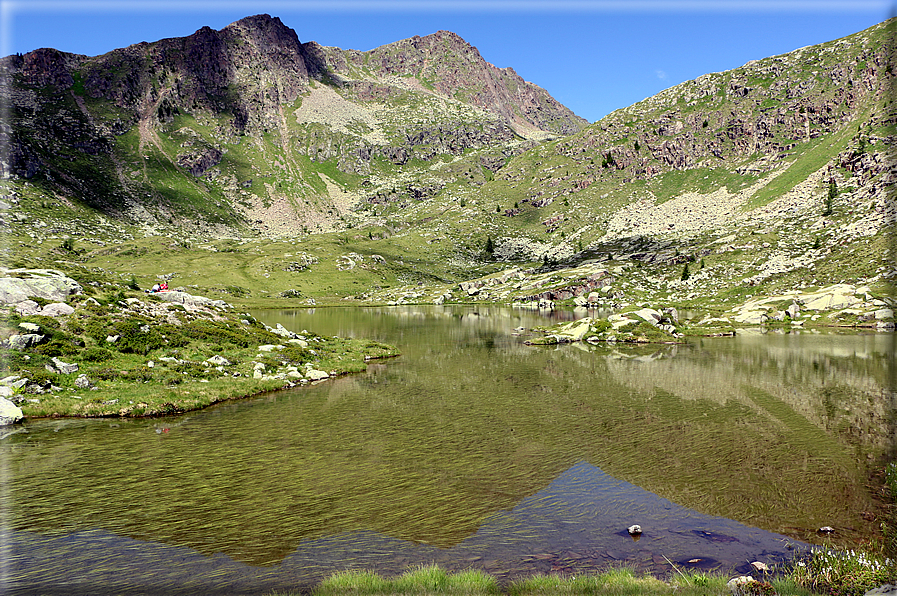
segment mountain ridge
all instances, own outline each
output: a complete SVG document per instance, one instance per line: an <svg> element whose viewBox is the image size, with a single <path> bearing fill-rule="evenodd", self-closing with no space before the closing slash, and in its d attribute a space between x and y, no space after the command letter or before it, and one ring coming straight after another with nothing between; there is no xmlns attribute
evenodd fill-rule
<svg viewBox="0 0 897 596"><path fill-rule="evenodd" d="M497 69L459 36L446 31L399 41L364 52L304 43L277 19L258 14L216 31L206 27L187 37L137 44L90 59L45 49L2 60L11 89L8 174L7 191L18 206L48 205L48 211L33 211L25 221L51 220L57 236L87 228L118 227L95 240L112 245L148 237L234 238L316 243L337 265L307 252L286 270L270 262L234 285L289 295L355 297L388 302L418 294L416 284L436 284L425 301L444 299L497 300L571 294L548 286L585 288L584 280L561 283L552 272L565 270L609 280L599 269L621 268L633 278L603 298L609 307L638 299L697 300L704 293L734 300L756 291L781 292L810 282L871 284L878 292L892 284L894 142L897 107L893 100L895 23L893 19L853 35L689 80L590 124L580 122L521 80L511 68ZM445 285L516 267L533 273L542 285L513 288L517 275L502 274L502 291L453 294ZM280 278L280 270L334 273L333 284L319 288L305 276ZM707 269L687 280L681 268L706 261ZM350 284L363 280L377 291L357 292ZM26 223L5 218L19 235ZM102 247L87 261L112 253Z"/></svg>

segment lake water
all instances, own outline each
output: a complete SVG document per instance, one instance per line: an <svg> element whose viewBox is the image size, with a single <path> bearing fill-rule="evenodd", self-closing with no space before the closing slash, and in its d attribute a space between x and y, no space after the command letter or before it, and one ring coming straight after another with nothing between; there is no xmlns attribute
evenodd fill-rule
<svg viewBox="0 0 897 596"><path fill-rule="evenodd" d="M506 579L539 572L579 573L624 564L665 577L673 567L745 571L752 560L776 563L821 540L817 528L834 526L833 541L852 544L867 538L876 524L863 518L877 507L867 485L869 468L891 444L893 334L741 333L737 337L697 339L684 346L525 346L515 329L551 322L533 312L494 307L397 307L254 312L265 323L327 335L365 337L398 345L401 357L371 363L367 372L165 419L33 421L0 441L0 592L19 594L157 593L176 594L257 593L309 587L339 569L374 569L390 574L433 561L450 570L479 568ZM630 524L640 524L645 532L636 542L625 531Z"/></svg>

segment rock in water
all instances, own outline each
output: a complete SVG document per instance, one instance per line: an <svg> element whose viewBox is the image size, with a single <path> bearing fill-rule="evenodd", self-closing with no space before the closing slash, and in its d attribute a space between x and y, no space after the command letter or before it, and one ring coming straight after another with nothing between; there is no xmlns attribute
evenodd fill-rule
<svg viewBox="0 0 897 596"><path fill-rule="evenodd" d="M636 524L629 527L627 530L630 535L639 535L643 532L641 526Z"/></svg>

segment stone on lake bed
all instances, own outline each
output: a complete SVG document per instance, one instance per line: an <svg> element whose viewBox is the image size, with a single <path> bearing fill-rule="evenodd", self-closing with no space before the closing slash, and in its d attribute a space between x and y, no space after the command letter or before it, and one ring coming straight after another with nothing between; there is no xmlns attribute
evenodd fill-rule
<svg viewBox="0 0 897 596"><path fill-rule="evenodd" d="M628 533L631 535L637 535L642 533L642 529L640 525L635 524L627 528Z"/></svg>

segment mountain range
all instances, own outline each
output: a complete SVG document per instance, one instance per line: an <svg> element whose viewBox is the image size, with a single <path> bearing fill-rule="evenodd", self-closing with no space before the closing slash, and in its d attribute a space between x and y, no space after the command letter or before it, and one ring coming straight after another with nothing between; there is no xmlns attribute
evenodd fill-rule
<svg viewBox="0 0 897 596"><path fill-rule="evenodd" d="M892 258L894 223L895 23L893 19L848 37L689 80L590 124L508 68L496 68L459 36L446 31L399 41L365 52L305 43L276 17L257 14L216 31L206 27L187 37L140 43L91 58L44 48L0 60L7 109L2 130L2 222L9 240L5 251L10 268L54 264L82 276L147 284L163 273L187 286L242 298L316 302L568 301L607 287L594 301L613 308L648 301L721 308L756 297L847 284L881 298L889 295L895 274ZM208 267L209 254L230 260L219 271Z"/></svg>

